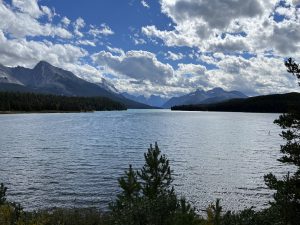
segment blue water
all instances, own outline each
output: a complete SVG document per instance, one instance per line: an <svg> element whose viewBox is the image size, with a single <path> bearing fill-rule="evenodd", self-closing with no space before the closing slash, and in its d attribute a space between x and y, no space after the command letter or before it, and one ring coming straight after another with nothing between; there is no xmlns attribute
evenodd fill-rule
<svg viewBox="0 0 300 225"><path fill-rule="evenodd" d="M279 136L280 130L273 122L279 115L274 114L195 112L172 112L168 110L129 110L120 112L104 112L72 114L34 114L0 115L0 182L4 182L8 188L9 199L21 203L27 210L56 207L86 207L93 206L105 209L110 201L114 199L118 191L117 180L130 163L137 169L143 164L143 155L150 143L157 141L160 148L171 161L171 166L174 172L174 183L177 193L185 196L200 210L219 197L225 209L237 210L252 206L259 208L266 206L271 199L272 193L266 187L263 180L263 175L270 172L280 175L285 174L288 169L276 160L280 156L279 147L282 141Z"/></svg>

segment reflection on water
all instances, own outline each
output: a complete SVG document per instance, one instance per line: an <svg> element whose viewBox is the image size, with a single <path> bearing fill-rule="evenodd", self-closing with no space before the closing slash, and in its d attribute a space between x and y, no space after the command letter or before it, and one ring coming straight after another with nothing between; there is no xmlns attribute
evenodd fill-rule
<svg viewBox="0 0 300 225"><path fill-rule="evenodd" d="M143 154L147 149L150 143L158 142L160 149L169 157L174 172L176 189L178 193L186 196L198 209L202 209L217 198L221 198L225 208L238 209L253 205L259 207L265 206L270 199L271 193L264 184L263 175L271 171L281 175L288 169L275 160L279 157L279 145L283 142L278 135L280 130L272 121L279 116L272 114L224 113L202 112L172 112L168 110L130 110L126 112L103 112L76 114L34 114L0 115L0 182L4 182L8 187L9 199L22 203L27 209L55 207L80 207L93 206L105 208L118 192L117 179L131 162L135 168L140 168L143 163Z"/></svg>

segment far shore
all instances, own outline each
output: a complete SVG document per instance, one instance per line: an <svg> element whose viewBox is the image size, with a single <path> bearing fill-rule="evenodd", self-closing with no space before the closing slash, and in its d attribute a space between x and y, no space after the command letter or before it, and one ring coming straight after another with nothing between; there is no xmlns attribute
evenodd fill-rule
<svg viewBox="0 0 300 225"><path fill-rule="evenodd" d="M62 111L50 110L48 111L0 111L0 114L29 114L42 113L40 114L49 113L92 113L96 111Z"/></svg>

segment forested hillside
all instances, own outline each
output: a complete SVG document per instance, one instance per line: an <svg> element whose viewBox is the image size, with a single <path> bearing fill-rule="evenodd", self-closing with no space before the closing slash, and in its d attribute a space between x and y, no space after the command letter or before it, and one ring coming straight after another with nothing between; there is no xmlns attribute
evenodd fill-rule
<svg viewBox="0 0 300 225"><path fill-rule="evenodd" d="M220 103L210 104L188 105L174 106L171 110L195 111L213 111L236 112L247 112L270 113L284 113L292 111L299 110L300 108L300 93L290 93L286 94L280 94L261 96L253 97L245 99L234 99L226 101Z"/></svg>
<svg viewBox="0 0 300 225"><path fill-rule="evenodd" d="M105 97L68 97L64 96L48 95L32 93L6 92L0 92L0 112L64 112L74 112L95 111L118 110L126 110L126 107L122 104Z"/></svg>

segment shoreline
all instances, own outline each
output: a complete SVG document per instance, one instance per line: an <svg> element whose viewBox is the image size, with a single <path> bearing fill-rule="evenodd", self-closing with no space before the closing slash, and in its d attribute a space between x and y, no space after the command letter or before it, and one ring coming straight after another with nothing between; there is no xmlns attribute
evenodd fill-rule
<svg viewBox="0 0 300 225"><path fill-rule="evenodd" d="M47 110L49 111L45 110L47 111L0 111L0 115L4 115L17 114L45 114L49 113L53 114L58 113L92 113L96 112L96 110L86 111L59 111ZM122 110L100 110L103 111L124 111Z"/></svg>

